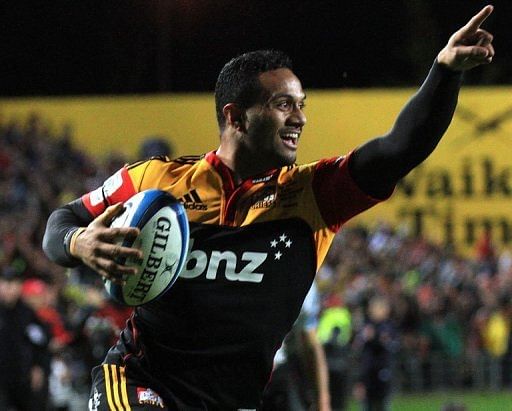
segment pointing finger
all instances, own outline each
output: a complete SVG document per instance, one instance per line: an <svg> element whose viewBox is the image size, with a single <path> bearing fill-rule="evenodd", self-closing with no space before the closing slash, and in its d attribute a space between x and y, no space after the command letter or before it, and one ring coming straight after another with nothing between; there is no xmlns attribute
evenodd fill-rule
<svg viewBox="0 0 512 411"><path fill-rule="evenodd" d="M492 12L494 8L492 5L487 5L478 13L470 19L468 23L464 26L462 30L465 32L475 32L479 29L481 25Z"/></svg>

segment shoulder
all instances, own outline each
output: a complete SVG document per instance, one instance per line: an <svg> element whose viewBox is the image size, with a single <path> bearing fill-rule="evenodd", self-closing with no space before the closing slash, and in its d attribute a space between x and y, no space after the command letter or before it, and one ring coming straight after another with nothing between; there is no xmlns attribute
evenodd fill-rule
<svg viewBox="0 0 512 411"><path fill-rule="evenodd" d="M173 161L178 164L184 164L192 165L197 163L203 159L205 158L205 154L201 154L203 155L194 155L182 156L175 159Z"/></svg>
<svg viewBox="0 0 512 411"><path fill-rule="evenodd" d="M307 173L314 173L319 170L338 170L348 163L348 161L350 154L348 155L343 155L334 157L326 158L319 159L314 161L303 164L290 166L288 170L292 172Z"/></svg>
<svg viewBox="0 0 512 411"><path fill-rule="evenodd" d="M151 158L126 165L125 167L132 179L141 185L144 180L144 185L148 185L152 186L154 182L160 180L163 175L178 175L185 172L199 163L204 157L204 155L199 155L195 156L185 156L174 159L171 159L165 156L156 156Z"/></svg>
<svg viewBox="0 0 512 411"><path fill-rule="evenodd" d="M281 180L294 179L302 179L315 178L316 175L320 175L323 178L328 178L330 175L348 172L348 167L346 167L348 156L337 156L339 157L325 158L303 164L295 164L281 168L280 176Z"/></svg>
<svg viewBox="0 0 512 411"><path fill-rule="evenodd" d="M197 163L202 160L206 156L203 154L201 155L195 155L183 156L176 158L172 159L166 156L155 156L135 162L126 165L125 167L128 169L132 169L152 167L167 167L187 165L193 165Z"/></svg>

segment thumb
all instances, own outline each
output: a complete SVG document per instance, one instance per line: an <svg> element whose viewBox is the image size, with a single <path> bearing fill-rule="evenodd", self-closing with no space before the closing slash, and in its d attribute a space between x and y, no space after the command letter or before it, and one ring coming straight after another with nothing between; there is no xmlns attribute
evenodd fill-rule
<svg viewBox="0 0 512 411"><path fill-rule="evenodd" d="M113 219L120 214L123 210L123 203L119 202L106 208L104 212L95 219L92 224L105 226L106 227L110 226Z"/></svg>

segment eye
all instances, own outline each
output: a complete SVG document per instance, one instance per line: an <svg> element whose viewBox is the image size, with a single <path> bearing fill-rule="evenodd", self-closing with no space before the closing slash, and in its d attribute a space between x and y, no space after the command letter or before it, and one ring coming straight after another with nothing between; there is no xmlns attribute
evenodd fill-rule
<svg viewBox="0 0 512 411"><path fill-rule="evenodd" d="M292 99L286 99L282 100L278 100L274 103L274 107L282 111L291 111L295 109L295 107L299 109L299 110L303 110L304 109L306 105L304 101L296 101Z"/></svg>
<svg viewBox="0 0 512 411"><path fill-rule="evenodd" d="M277 107L281 109L289 109L291 105L290 102L285 100L286 101L281 101L277 103Z"/></svg>

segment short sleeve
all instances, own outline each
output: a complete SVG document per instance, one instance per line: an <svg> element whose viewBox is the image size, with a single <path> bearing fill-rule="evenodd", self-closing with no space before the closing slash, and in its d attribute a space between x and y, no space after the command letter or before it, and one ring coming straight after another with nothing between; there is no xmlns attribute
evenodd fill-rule
<svg viewBox="0 0 512 411"><path fill-rule="evenodd" d="M378 199L370 196L362 191L355 182L350 174L348 165L352 152L346 156L320 160L315 167L313 181L313 190L316 201L322 217L328 226L332 231L337 232L343 224L351 218L386 199Z"/></svg>

